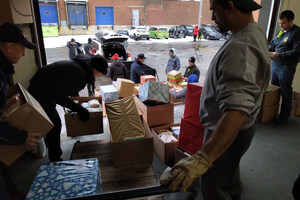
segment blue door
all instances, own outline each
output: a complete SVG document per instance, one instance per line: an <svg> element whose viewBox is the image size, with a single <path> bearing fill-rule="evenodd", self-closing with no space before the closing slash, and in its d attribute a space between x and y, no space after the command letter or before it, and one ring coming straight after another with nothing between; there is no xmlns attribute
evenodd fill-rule
<svg viewBox="0 0 300 200"><path fill-rule="evenodd" d="M57 9L56 5L39 5L40 10L41 22L42 23L49 23L58 25L58 18Z"/></svg>
<svg viewBox="0 0 300 200"><path fill-rule="evenodd" d="M95 7L96 23L96 25L114 25L114 11L113 7L97 7L99 6Z"/></svg>
<svg viewBox="0 0 300 200"><path fill-rule="evenodd" d="M78 5L72 4L68 4L67 8L68 10L68 15L69 25L87 25L87 14L86 5L84 4L76 4Z"/></svg>

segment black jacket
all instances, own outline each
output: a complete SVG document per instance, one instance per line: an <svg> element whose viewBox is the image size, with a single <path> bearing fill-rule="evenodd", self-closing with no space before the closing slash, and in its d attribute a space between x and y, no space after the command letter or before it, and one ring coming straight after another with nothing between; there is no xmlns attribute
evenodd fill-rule
<svg viewBox="0 0 300 200"><path fill-rule="evenodd" d="M192 74L198 75L197 76L199 80L200 74L200 72L197 66L195 65L193 66L189 66L186 70L184 76L185 77L187 78Z"/></svg>
<svg viewBox="0 0 300 200"><path fill-rule="evenodd" d="M47 65L39 70L33 77L30 81L29 92L33 91L42 93L45 98L50 98L54 100L58 104L64 107L66 107L74 111L79 111L83 108L68 97L72 95L72 94L77 93L85 87L87 83L93 83L94 79L93 75L92 70L89 65L89 59L87 56L79 55L74 58L73 61L60 61Z"/></svg>
<svg viewBox="0 0 300 200"><path fill-rule="evenodd" d="M2 120L0 120L0 144L24 144L28 135L26 131L22 131L17 129L17 128L10 126L6 121ZM8 77L14 73L14 67L8 60L0 50L0 119L2 115L2 110L6 102L7 83L10 78Z"/></svg>
<svg viewBox="0 0 300 200"><path fill-rule="evenodd" d="M140 83L140 76L142 75L146 75L142 68L141 67L142 63L137 60L134 60L136 61L132 63L131 68L131 80L135 83Z"/></svg>
<svg viewBox="0 0 300 200"><path fill-rule="evenodd" d="M92 43L88 43L84 45L84 47L85 55L90 56L92 56L92 53L91 55L89 51L93 48L95 48L95 47Z"/></svg>
<svg viewBox="0 0 300 200"><path fill-rule="evenodd" d="M111 81L116 81L118 77L119 78L125 78L126 72L127 72L126 68L124 64L118 61L114 61L110 66L109 77L113 80Z"/></svg>
<svg viewBox="0 0 300 200"><path fill-rule="evenodd" d="M66 46L69 48L69 57L71 60L77 55L82 54L83 54L81 50L80 51L79 47L82 46L79 42L75 42L75 45L72 45L70 41L68 41ZM76 50L77 50L77 54L76 55Z"/></svg>

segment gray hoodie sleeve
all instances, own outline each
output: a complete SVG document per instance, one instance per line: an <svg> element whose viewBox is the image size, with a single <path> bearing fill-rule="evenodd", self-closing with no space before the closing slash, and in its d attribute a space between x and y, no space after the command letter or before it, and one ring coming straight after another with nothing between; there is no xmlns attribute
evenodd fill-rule
<svg viewBox="0 0 300 200"><path fill-rule="evenodd" d="M180 60L178 56L176 56L176 66L175 70L178 71L179 71L180 67Z"/></svg>

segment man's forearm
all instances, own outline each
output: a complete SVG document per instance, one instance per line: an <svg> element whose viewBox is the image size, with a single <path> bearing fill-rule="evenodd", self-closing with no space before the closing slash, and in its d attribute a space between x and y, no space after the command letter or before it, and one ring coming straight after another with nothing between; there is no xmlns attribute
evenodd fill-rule
<svg viewBox="0 0 300 200"><path fill-rule="evenodd" d="M242 126L247 119L247 116L243 113L239 111L234 110L230 110L230 111L225 112L219 121L216 127L208 141L204 144L201 150L202 152L206 153L212 162L214 161L224 153L229 147L232 143L236 137Z"/></svg>

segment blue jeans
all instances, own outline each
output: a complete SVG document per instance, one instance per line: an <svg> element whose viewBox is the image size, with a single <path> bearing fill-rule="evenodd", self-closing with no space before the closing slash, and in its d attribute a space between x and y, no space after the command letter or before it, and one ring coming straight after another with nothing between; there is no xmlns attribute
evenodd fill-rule
<svg viewBox="0 0 300 200"><path fill-rule="evenodd" d="M292 94L293 90L292 85L293 80L296 69L296 65L284 65L273 62L272 66L271 83L272 84L280 87L281 92L282 96L282 102L281 106L280 117L284 118L285 119L289 118L291 112L292 106Z"/></svg>

